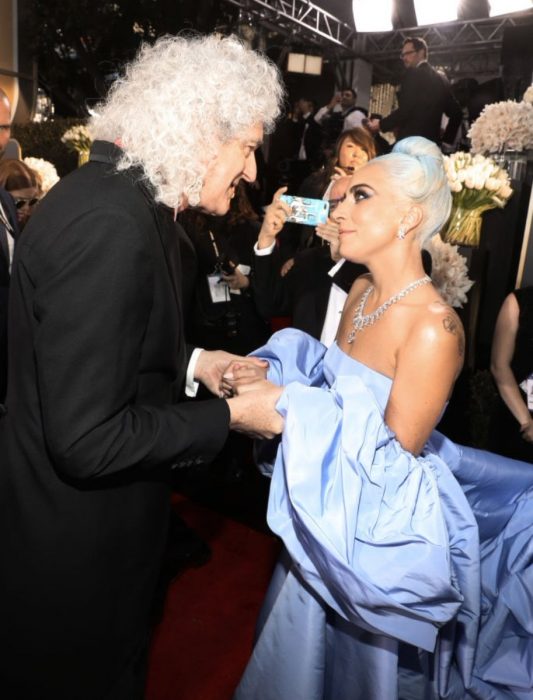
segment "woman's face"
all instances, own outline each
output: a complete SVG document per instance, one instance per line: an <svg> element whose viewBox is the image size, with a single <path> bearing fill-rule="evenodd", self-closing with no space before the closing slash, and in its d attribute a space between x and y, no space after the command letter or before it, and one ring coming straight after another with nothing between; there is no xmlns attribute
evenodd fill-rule
<svg viewBox="0 0 533 700"><path fill-rule="evenodd" d="M348 168L350 173L358 169L367 163L369 159L368 155L364 149L349 138L346 138L341 145L339 152L338 163L339 166L344 169Z"/></svg>
<svg viewBox="0 0 533 700"><path fill-rule="evenodd" d="M14 199L17 212L17 216L20 230L22 229L27 222L33 212L35 206L40 198L40 194L38 188L34 187L28 187L15 190L11 190L9 193Z"/></svg>
<svg viewBox="0 0 533 700"><path fill-rule="evenodd" d="M365 263L386 248L398 242L397 235L399 225L408 208L405 202L400 201L383 165L371 162L359 170L352 176L346 196L336 208L332 217L339 224L340 248L340 255L351 261Z"/></svg>

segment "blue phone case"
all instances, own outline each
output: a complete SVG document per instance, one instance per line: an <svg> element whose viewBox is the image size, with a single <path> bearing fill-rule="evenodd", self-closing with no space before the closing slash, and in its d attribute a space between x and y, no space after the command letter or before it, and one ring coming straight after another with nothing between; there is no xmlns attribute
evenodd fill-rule
<svg viewBox="0 0 533 700"><path fill-rule="evenodd" d="M287 221L311 226L315 226L326 223L329 212L329 202L325 200L319 199L306 198L288 195L281 195L280 200L285 202L291 206L292 213L287 219Z"/></svg>

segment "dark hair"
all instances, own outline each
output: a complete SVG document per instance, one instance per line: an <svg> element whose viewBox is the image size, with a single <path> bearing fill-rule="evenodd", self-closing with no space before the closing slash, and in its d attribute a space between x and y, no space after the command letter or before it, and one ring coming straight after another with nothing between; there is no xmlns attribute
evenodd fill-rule
<svg viewBox="0 0 533 700"><path fill-rule="evenodd" d="M344 142L349 139L355 143L367 153L369 161L377 155L375 142L373 137L364 127L355 127L341 133L336 142L333 155L328 161L323 171L321 171L321 183L323 179L324 189L329 182L335 171L335 167L338 163L340 151Z"/></svg>
<svg viewBox="0 0 533 700"><path fill-rule="evenodd" d="M355 127L341 133L335 145L335 159L338 160L343 143L348 139L349 139L359 146L367 153L369 160L376 156L376 149L373 137L368 131L368 130L362 127Z"/></svg>
<svg viewBox="0 0 533 700"><path fill-rule="evenodd" d="M242 222L252 221L256 221L260 218L253 208L248 196L245 183L241 180L237 185L235 193L235 197L231 200L230 210L228 214L228 224L232 226Z"/></svg>
<svg viewBox="0 0 533 700"><path fill-rule="evenodd" d="M357 93L355 89L353 87L349 86L343 86L345 87L341 87L340 92L343 92L348 91L352 93L355 100L357 97Z"/></svg>
<svg viewBox="0 0 533 700"><path fill-rule="evenodd" d="M9 192L15 190L24 189L32 187L42 190L42 182L39 174L28 166L22 161L14 159L5 159L0 162L0 186Z"/></svg>
<svg viewBox="0 0 533 700"><path fill-rule="evenodd" d="M314 109L316 106L316 100L313 98L306 96L302 96L296 101L304 101L312 104Z"/></svg>
<svg viewBox="0 0 533 700"><path fill-rule="evenodd" d="M418 37L406 37L403 41L402 47L403 45L404 47L407 43L411 43L416 51L424 50L426 58L428 55L428 45L426 41L422 38Z"/></svg>

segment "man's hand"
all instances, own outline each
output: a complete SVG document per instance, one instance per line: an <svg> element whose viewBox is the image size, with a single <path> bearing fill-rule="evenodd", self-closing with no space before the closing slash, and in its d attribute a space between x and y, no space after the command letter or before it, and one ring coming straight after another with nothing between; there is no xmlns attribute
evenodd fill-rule
<svg viewBox="0 0 533 700"><path fill-rule="evenodd" d="M366 120L365 125L371 133L378 133L380 130L380 120L376 118L372 118L374 119L370 119Z"/></svg>
<svg viewBox="0 0 533 700"><path fill-rule="evenodd" d="M284 202L280 201L280 196L287 191L287 187L281 187L275 193L272 202L266 209L264 219L259 233L257 245L259 249L263 248L267 248L271 246L282 229L288 217L292 212L291 207Z"/></svg>
<svg viewBox="0 0 533 700"><path fill-rule="evenodd" d="M200 354L197 361L194 373L194 379L205 385L211 392L217 396L221 396L220 390L220 386L224 372L233 362L246 361L264 369L268 368L268 362L259 358L245 358L223 351L209 351L203 350Z"/></svg>
<svg viewBox="0 0 533 700"><path fill-rule="evenodd" d="M234 395L239 395L258 388L257 384L266 380L268 366L264 367L248 361L250 358L246 358L246 360L234 362L225 370L221 383L220 388L221 393L226 397L230 397Z"/></svg>
<svg viewBox="0 0 533 700"><path fill-rule="evenodd" d="M335 93L329 103L327 107L328 111L332 111L334 109L336 105L340 104L341 100L341 94L339 93Z"/></svg>
<svg viewBox="0 0 533 700"><path fill-rule="evenodd" d="M284 422L280 414L276 411L275 406L284 388L275 385L265 380L257 384L258 389L227 400L230 411L230 428L239 432L243 432L251 437L265 438L270 439L281 433L283 429Z"/></svg>
<svg viewBox="0 0 533 700"><path fill-rule="evenodd" d="M240 271L235 265L232 274L223 273L222 278L228 285L230 289L244 289L249 288L250 284L249 278Z"/></svg>
<svg viewBox="0 0 533 700"><path fill-rule="evenodd" d="M285 277L288 273L293 268L295 263L295 259L293 257L288 259L283 263L283 264L280 269L280 275L281 277Z"/></svg>

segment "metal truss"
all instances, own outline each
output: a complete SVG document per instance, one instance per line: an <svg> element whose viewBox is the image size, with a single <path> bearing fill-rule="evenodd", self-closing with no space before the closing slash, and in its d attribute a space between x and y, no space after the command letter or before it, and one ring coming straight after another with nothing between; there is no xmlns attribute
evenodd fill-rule
<svg viewBox="0 0 533 700"><path fill-rule="evenodd" d="M363 40L365 44L364 51L370 57L377 60L395 57L396 59L404 38L414 34L425 39L431 49L432 56L439 53L447 53L454 54L462 50L483 50L500 49L505 28L509 26L515 26L519 20L510 16L498 18L456 22L409 29L403 29L392 32L365 34Z"/></svg>
<svg viewBox="0 0 533 700"><path fill-rule="evenodd" d="M240 8L243 13L267 28L292 37L296 37L296 30L300 29L298 38L326 48L329 44L353 54L354 47L355 29L330 13L307 0L225 0Z"/></svg>
<svg viewBox="0 0 533 700"><path fill-rule="evenodd" d="M374 69L374 80L378 82L397 81L402 71L399 55L404 37L414 35L423 37L428 43L432 64L444 67L450 79L483 74L499 75L500 55L505 28L532 20L533 10L502 17L458 21L424 27L405 28L381 33L357 33L354 28L308 0L224 0L229 3L240 8L243 20L256 23L268 31L284 35L293 41L319 47L325 56L338 61L361 58L372 64Z"/></svg>

